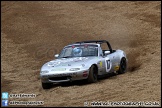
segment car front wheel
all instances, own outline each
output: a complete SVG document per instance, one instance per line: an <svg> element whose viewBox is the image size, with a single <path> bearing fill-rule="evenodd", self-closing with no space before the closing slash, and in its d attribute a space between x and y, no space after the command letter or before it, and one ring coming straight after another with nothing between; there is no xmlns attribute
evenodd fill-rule
<svg viewBox="0 0 162 108"><path fill-rule="evenodd" d="M91 83L97 82L97 74L98 76L97 67L93 65L90 67L90 69L88 78L88 82Z"/></svg>
<svg viewBox="0 0 162 108"><path fill-rule="evenodd" d="M42 81L42 85L43 89L47 89L51 88L52 84L50 83L43 83Z"/></svg>

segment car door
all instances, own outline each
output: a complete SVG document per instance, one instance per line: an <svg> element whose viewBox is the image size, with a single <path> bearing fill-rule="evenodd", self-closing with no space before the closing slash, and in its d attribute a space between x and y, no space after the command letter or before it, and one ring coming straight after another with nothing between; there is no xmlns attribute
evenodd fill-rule
<svg viewBox="0 0 162 108"><path fill-rule="evenodd" d="M115 62L114 58L115 58L114 54L110 54L105 56L100 56L99 59L100 57L98 64L98 66L101 73L102 71L102 74L106 74L114 71L114 65L115 67L114 60Z"/></svg>
<svg viewBox="0 0 162 108"><path fill-rule="evenodd" d="M116 59L115 61L116 55L116 53L111 53L107 55L106 54L105 60L106 68L106 72L110 73L113 72L116 64L115 63Z"/></svg>
<svg viewBox="0 0 162 108"><path fill-rule="evenodd" d="M98 61L97 65L98 64L99 71L99 75L101 75L105 74L105 70L106 72L105 68L106 64L105 66L105 56L104 58L103 53L101 47L99 47L98 50L99 57Z"/></svg>
<svg viewBox="0 0 162 108"><path fill-rule="evenodd" d="M100 46L99 48L99 55L100 61L98 62L99 72L100 70L99 74L101 71L101 74L105 74L109 73L113 71L114 63L114 59L115 57L113 53L111 53L107 55L103 54L104 53L102 52L107 50L102 50Z"/></svg>

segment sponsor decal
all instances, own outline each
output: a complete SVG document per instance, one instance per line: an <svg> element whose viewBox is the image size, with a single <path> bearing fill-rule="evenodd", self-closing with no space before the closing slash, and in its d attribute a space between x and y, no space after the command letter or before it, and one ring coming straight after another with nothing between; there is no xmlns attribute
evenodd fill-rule
<svg viewBox="0 0 162 108"><path fill-rule="evenodd" d="M119 69L119 66L115 66L114 69L116 71L120 70Z"/></svg>
<svg viewBox="0 0 162 108"><path fill-rule="evenodd" d="M99 65L100 63L100 67L102 67L102 62L100 61Z"/></svg>
<svg viewBox="0 0 162 108"><path fill-rule="evenodd" d="M62 63L73 62L78 61L87 60L89 58L85 57L78 57L76 58L71 58L63 60L58 60L52 61L48 63L49 66L56 65L58 65Z"/></svg>
<svg viewBox="0 0 162 108"><path fill-rule="evenodd" d="M88 48L88 45L86 44L83 46L86 48Z"/></svg>
<svg viewBox="0 0 162 108"><path fill-rule="evenodd" d="M57 68L55 69L50 70L52 71L65 71L67 69L65 68Z"/></svg>

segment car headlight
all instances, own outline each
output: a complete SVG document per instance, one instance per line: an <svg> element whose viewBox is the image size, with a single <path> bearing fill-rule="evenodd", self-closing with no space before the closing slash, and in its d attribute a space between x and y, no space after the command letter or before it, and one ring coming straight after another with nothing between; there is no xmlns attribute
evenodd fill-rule
<svg viewBox="0 0 162 108"><path fill-rule="evenodd" d="M71 68L70 71L76 71L80 70L80 68Z"/></svg>
<svg viewBox="0 0 162 108"><path fill-rule="evenodd" d="M50 72L48 71L41 71L41 74L44 74Z"/></svg>

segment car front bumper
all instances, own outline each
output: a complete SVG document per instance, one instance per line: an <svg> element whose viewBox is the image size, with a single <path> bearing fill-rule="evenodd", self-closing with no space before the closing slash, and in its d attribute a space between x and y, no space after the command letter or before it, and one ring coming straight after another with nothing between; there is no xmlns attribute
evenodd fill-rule
<svg viewBox="0 0 162 108"><path fill-rule="evenodd" d="M44 83L54 83L67 82L76 80L80 80L87 79L88 78L89 70L80 70L82 71L72 72L65 72L57 73L53 74L55 73L40 74L41 81Z"/></svg>

